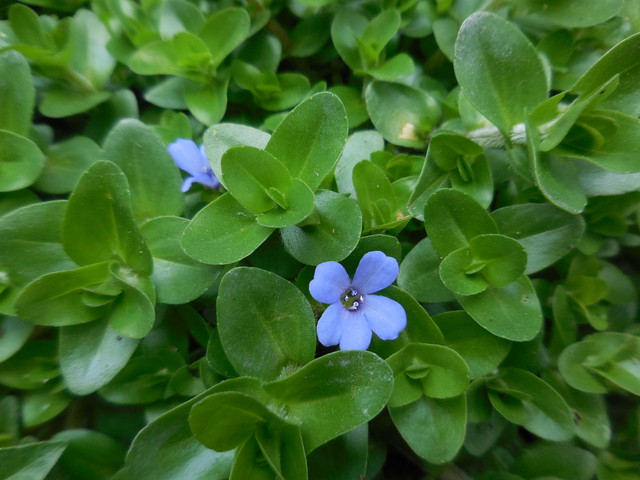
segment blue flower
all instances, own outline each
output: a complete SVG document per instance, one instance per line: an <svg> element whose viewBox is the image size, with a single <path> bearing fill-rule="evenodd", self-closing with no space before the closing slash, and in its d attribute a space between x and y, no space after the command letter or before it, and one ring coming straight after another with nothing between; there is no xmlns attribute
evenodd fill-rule
<svg viewBox="0 0 640 480"><path fill-rule="evenodd" d="M180 138L168 146L168 150L177 166L191 175L184 180L181 190L186 193L194 182L200 183L206 187L212 189L217 189L220 183L214 174L208 161L203 144L200 148L191 140Z"/></svg>
<svg viewBox="0 0 640 480"><path fill-rule="evenodd" d="M340 345L340 349L345 350L355 349L366 350L371 342L372 331L383 340L394 340L406 326L406 312L400 304L386 297L372 294L389 286L397 278L399 266L396 260L380 251L372 251L363 256L351 281L345 269L339 263L332 261L322 263L316 267L314 278L310 283L309 290L314 299L322 303L330 304L318 321L317 330L319 342L326 346Z"/></svg>

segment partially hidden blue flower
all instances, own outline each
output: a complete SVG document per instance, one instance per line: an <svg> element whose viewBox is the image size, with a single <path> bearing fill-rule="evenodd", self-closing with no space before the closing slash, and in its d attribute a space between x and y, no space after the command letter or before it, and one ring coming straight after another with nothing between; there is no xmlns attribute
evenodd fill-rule
<svg viewBox="0 0 640 480"><path fill-rule="evenodd" d="M321 303L330 304L318 321L317 332L319 341L325 346L339 345L342 350L358 349L366 350L370 344L373 332L383 340L392 340L397 338L399 334L406 326L406 312L398 302L383 296L371 294L388 287L397 277L399 268L396 260L380 251L372 251L363 256L357 268L352 282L342 264L332 261L322 263L316 267L314 278L309 285L310 294Z"/></svg>
<svg viewBox="0 0 640 480"><path fill-rule="evenodd" d="M199 147L191 140L181 138L172 143L168 146L168 150L174 161L179 168L191 175L184 180L181 191L186 192L191 187L194 182L200 183L206 187L212 189L216 189L221 185L213 172L207 158L203 145Z"/></svg>

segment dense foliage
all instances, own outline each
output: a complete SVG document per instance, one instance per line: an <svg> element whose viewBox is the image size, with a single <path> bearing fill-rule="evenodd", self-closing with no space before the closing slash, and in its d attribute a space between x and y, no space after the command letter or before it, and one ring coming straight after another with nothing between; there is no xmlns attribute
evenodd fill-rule
<svg viewBox="0 0 640 480"><path fill-rule="evenodd" d="M475 479L637 480L640 476L640 332L637 292L640 276L640 2L632 0L28 0L3 6L0 12L0 479L224 480Z"/></svg>

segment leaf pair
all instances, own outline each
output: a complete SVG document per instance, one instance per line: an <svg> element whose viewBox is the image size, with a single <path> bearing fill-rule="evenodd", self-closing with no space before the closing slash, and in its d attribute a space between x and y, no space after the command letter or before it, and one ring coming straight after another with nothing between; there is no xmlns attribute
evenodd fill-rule
<svg viewBox="0 0 640 480"><path fill-rule="evenodd" d="M430 196L425 207L425 227L434 250L442 260L438 267L440 279L467 311L480 325L496 335L515 341L531 340L539 331L542 324L542 317L537 297L529 280L523 274L527 264L527 256L522 246L515 239L499 234L496 224L489 214L468 195L453 189L441 189ZM514 317L520 321L514 322Z"/></svg>
<svg viewBox="0 0 640 480"><path fill-rule="evenodd" d="M245 377L224 382L212 388L209 395L193 405L189 418L190 427L198 441L213 450L224 451L239 447L231 471L231 478L248 478L245 474L264 468L264 459L268 465L267 469L286 479L306 478L306 455L324 443L368 421L380 412L390 396L393 382L391 372L385 362L371 352L357 351L339 351L314 360L295 373L281 380L265 383Z"/></svg>
<svg viewBox="0 0 640 480"><path fill-rule="evenodd" d="M224 125L212 127L205 136L205 146L214 171L228 191L197 214L186 229L182 241L183 247L188 254L199 261L212 264L226 264L241 260L262 244L275 228L282 228L283 241L294 257L306 263L315 264L330 258L344 258L355 246L359 237L360 216L353 201L330 192L314 193L335 165L344 145L348 129L344 108L338 97L330 93L324 92L310 97L286 116L270 138L266 134L247 127ZM294 227L311 216L308 226ZM326 233L331 238L328 244L324 242ZM315 248L308 248L310 242Z"/></svg>

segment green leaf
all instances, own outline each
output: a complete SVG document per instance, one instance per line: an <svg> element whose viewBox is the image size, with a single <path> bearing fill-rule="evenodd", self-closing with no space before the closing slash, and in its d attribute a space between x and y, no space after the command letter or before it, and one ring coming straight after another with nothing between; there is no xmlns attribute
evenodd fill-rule
<svg viewBox="0 0 640 480"><path fill-rule="evenodd" d="M162 38L170 38L181 31L189 31L193 32L199 30L202 26L204 22L204 15L196 6L182 0L169 0L159 4L158 20L159 32Z"/></svg>
<svg viewBox="0 0 640 480"><path fill-rule="evenodd" d="M344 148L336 166L334 173L338 192L355 196L355 189L353 183L353 169L360 161L368 159L373 152L384 150L384 140L380 134L373 130L367 130L352 134L347 140Z"/></svg>
<svg viewBox="0 0 640 480"><path fill-rule="evenodd" d="M245 393L231 391L213 394L194 404L189 415L189 424L192 431L197 440L208 448L218 451L225 451L230 450L241 445L252 437L261 424L268 426L275 426L284 422L270 410L258 400Z"/></svg>
<svg viewBox="0 0 640 480"><path fill-rule="evenodd" d="M27 341L33 329L33 325L16 317L0 315L0 332L3 332L0 336L0 363L6 360L22 348Z"/></svg>
<svg viewBox="0 0 640 480"><path fill-rule="evenodd" d="M282 228L302 222L313 212L314 208L315 198L314 194L306 184L298 179L293 179L289 188L283 196L287 206L286 210L278 207L278 206L262 214L257 217L257 222L264 226L276 228Z"/></svg>
<svg viewBox="0 0 640 480"><path fill-rule="evenodd" d="M22 422L25 428L32 428L35 426L40 425L54 418L64 411L71 404L72 397L64 390L64 386L60 385L48 391L44 391L40 390L27 393L24 397L22 407Z"/></svg>
<svg viewBox="0 0 640 480"><path fill-rule="evenodd" d="M338 261L343 259L353 251L360 238L362 217L356 201L331 191L321 191L316 194L316 209L301 226L289 226L281 230L282 240L288 252L297 260L308 265L317 265L325 261Z"/></svg>
<svg viewBox="0 0 640 480"><path fill-rule="evenodd" d="M599 58L585 73L581 75L570 89L570 91L582 96L586 96L600 89L603 84L607 83L610 79L619 74L623 74L633 68L640 64L640 33L637 33L624 39ZM602 5L607 4L603 1Z"/></svg>
<svg viewBox="0 0 640 480"><path fill-rule="evenodd" d="M392 82L398 82L404 79L413 73L415 66L412 58L408 54L403 53L396 55L379 66L375 68L368 69L367 73L377 80Z"/></svg>
<svg viewBox="0 0 640 480"><path fill-rule="evenodd" d="M120 122L111 130L104 143L104 156L119 167L126 176L131 195L131 204L134 217L138 224L155 217L165 215L179 215L183 208L183 196L180 191L181 179L178 170L158 135L151 129L138 120L128 119Z"/></svg>
<svg viewBox="0 0 640 480"><path fill-rule="evenodd" d="M393 225L400 220L404 220L396 195L390 182L384 171L370 161L365 160L358 163L353 169L353 184L357 197L358 203L363 214L363 230L370 230Z"/></svg>
<svg viewBox="0 0 640 480"><path fill-rule="evenodd" d="M13 132L18 135L24 136L28 134L31 124L35 99L35 89L28 62L21 54L15 51L7 51L0 54L0 77L4 79L3 87L0 93L0 103L3 107L0 117L0 129Z"/></svg>
<svg viewBox="0 0 640 480"><path fill-rule="evenodd" d="M60 330L59 351L61 372L68 390L76 395L86 395L98 390L112 380L128 362L139 342L135 339L123 337L110 327L106 318L82 325L67 326Z"/></svg>
<svg viewBox="0 0 640 480"><path fill-rule="evenodd" d="M190 80L180 77L169 77L157 83L145 92L144 99L150 103L159 107L167 109L188 109L185 97L185 88Z"/></svg>
<svg viewBox="0 0 640 480"><path fill-rule="evenodd" d="M613 17L620 11L624 4L624 0L584 0L577 3L570 0L557 0L552 5L547 4L540 0L529 0L528 2L542 18L562 27L571 28L588 27L602 23Z"/></svg>
<svg viewBox="0 0 640 480"><path fill-rule="evenodd" d="M491 287L479 294L467 296L458 296L457 299L467 313L481 326L496 336L515 341L527 341L532 339L539 333L542 326L542 314L540 304L535 291L530 281L525 275L514 282L502 288L495 288Z"/></svg>
<svg viewBox="0 0 640 480"><path fill-rule="evenodd" d="M67 201L49 201L25 206L14 210L0 218L0 264L8 272L11 283L22 286L43 275L51 272L71 269L77 266L69 258L62 248L61 239L61 233L63 217L67 205Z"/></svg>
<svg viewBox="0 0 640 480"><path fill-rule="evenodd" d="M580 186L578 173L576 167L568 159L556 157L539 151L539 142L537 134L531 126L527 123L527 148L536 184L544 196L554 205L570 213L577 214L583 210L587 203L587 199Z"/></svg>
<svg viewBox="0 0 640 480"><path fill-rule="evenodd" d="M267 152L271 154L288 168L293 178L299 178L309 186L312 191L316 191L324 178L334 166L344 146L348 132L348 125L345 111L341 101L337 96L328 92L323 92L312 96L293 109L278 126L265 148Z"/></svg>
<svg viewBox="0 0 640 480"><path fill-rule="evenodd" d="M292 45L290 54L294 57L307 57L319 52L327 41L330 35L330 26L333 16L328 12L320 12L313 15L301 19L290 32ZM330 3L334 0L327 0L322 3Z"/></svg>
<svg viewBox="0 0 640 480"><path fill-rule="evenodd" d="M72 191L83 172L92 164L103 156L103 152L95 142L87 137L78 136L50 146L45 150L46 160L44 168L34 187L40 191L55 194L68 193Z"/></svg>
<svg viewBox="0 0 640 480"><path fill-rule="evenodd" d="M435 250L440 256L444 257L453 251L468 246L471 239L478 235L485 234L497 233L496 225L490 215L471 197L459 191L450 189L441 189L430 196L425 208L425 227Z"/></svg>
<svg viewBox="0 0 640 480"><path fill-rule="evenodd" d="M483 266L479 271L486 280L491 286L499 288L507 285L519 278L524 272L527 261L527 255L523 248L518 241L506 236L497 234L487 234L483 235L479 235L471 239L469 247L474 263Z"/></svg>
<svg viewBox="0 0 640 480"><path fill-rule="evenodd" d="M318 448L308 456L309 471L313 473L313 478L319 480L346 480L366 476L367 465L370 461L368 447L368 425L364 424Z"/></svg>
<svg viewBox="0 0 640 480"><path fill-rule="evenodd" d="M426 202L433 193L445 186L445 182L449 179L450 175L449 173L439 168L431 158L428 149L426 159L424 161L420 175L408 202L408 208L410 213L420 220L424 220L424 214Z"/></svg>
<svg viewBox="0 0 640 480"><path fill-rule="evenodd" d="M260 425L256 432L255 438L259 446L262 453L273 470L280 477L285 480L294 480L304 478L308 478L306 456L299 426L285 424L271 428Z"/></svg>
<svg viewBox="0 0 640 480"><path fill-rule="evenodd" d="M97 480L106 480L111 478L121 467L124 462L126 451L122 444L104 434L97 431L78 429L70 429L56 433L51 440L68 443L57 465L57 469L61 470L70 478L80 480L91 478Z"/></svg>
<svg viewBox="0 0 640 480"><path fill-rule="evenodd" d="M449 179L453 188L468 194L472 197L485 208L489 207L493 199L494 192L494 188L491 170L487 159L485 155L481 155L468 162L464 157L458 160L457 169L451 171Z"/></svg>
<svg viewBox="0 0 640 480"><path fill-rule="evenodd" d="M105 26L93 12L85 9L80 9L75 14L71 23L67 47L70 51L70 65L73 70L80 73L96 88L102 87L108 80L112 73L115 66L115 60L108 51L106 45L111 36Z"/></svg>
<svg viewBox="0 0 640 480"><path fill-rule="evenodd" d="M153 326L155 318L155 291L151 280L147 277L142 277L125 267L119 267L112 264L111 268L112 276L116 281L117 286L123 290L113 303L113 308L109 315L109 323L111 327L123 336L134 338L141 338L147 335Z"/></svg>
<svg viewBox="0 0 640 480"><path fill-rule="evenodd" d="M497 15L487 12L476 12L465 20L461 27L456 41L454 66L457 79L466 97L480 112L503 132L507 134L513 126L525 120L526 111L530 110L547 98L548 87L547 78L540 57L535 49L520 29Z"/></svg>
<svg viewBox="0 0 640 480"><path fill-rule="evenodd" d="M60 326L84 323L94 320L102 316L105 312L103 308L89 306L85 304L82 292L94 289L110 278L110 262L103 262L90 265L73 270L57 272L43 275L27 285L16 301L16 310L21 319L40 325Z"/></svg>
<svg viewBox="0 0 640 480"><path fill-rule="evenodd" d="M597 457L589 451L572 445L536 445L526 450L516 461L512 467L513 472L520 475L524 478L552 478L578 480L589 480L595 477Z"/></svg>
<svg viewBox="0 0 640 480"><path fill-rule="evenodd" d="M118 405L141 405L156 402L166 398L172 392L169 388L169 382L176 372L184 366L184 361L178 352L166 348L154 355L142 355L133 357L127 364L116 376L113 380L99 390L99 395L107 402Z"/></svg>
<svg viewBox="0 0 640 480"><path fill-rule="evenodd" d="M160 74L173 75L179 75L190 78L189 73L185 72L180 63L181 52L177 47L177 43L182 42L184 47L189 42L189 50L200 52L199 59L202 53L207 50L206 45L196 36L187 32L181 32L173 38L177 40L157 40L147 43L137 50L127 59L127 66L135 73L141 75L156 75Z"/></svg>
<svg viewBox="0 0 640 480"><path fill-rule="evenodd" d="M41 202L38 196L30 190L23 189L25 190L19 190L14 192L0 193L0 216L10 212L21 207Z"/></svg>
<svg viewBox="0 0 640 480"><path fill-rule="evenodd" d="M22 445L0 448L0 462L3 466L3 478L8 479L16 479L43 480L56 463L66 447L66 444L62 442L40 442Z"/></svg>
<svg viewBox="0 0 640 480"><path fill-rule="evenodd" d="M193 404L203 397L198 396L168 411L144 427L135 438L129 450L126 460L126 467L130 478L144 478L150 475L157 480L174 480L178 478L187 478L195 480L224 480L228 478L235 452L217 452L207 448L197 441L190 429L188 421L191 408ZM157 452L153 455L149 455L150 451Z"/></svg>
<svg viewBox="0 0 640 480"><path fill-rule="evenodd" d="M186 219L168 216L155 218L147 222L142 226L141 231L153 258L153 270L151 278L155 286L159 302L170 304L182 304L192 301L204 293L215 281L222 271L222 267L202 264L185 254L180 245L180 240L188 223Z"/></svg>
<svg viewBox="0 0 640 480"><path fill-rule="evenodd" d="M107 161L97 161L82 176L70 197L63 225L62 236L65 250L74 261L80 265L87 265L100 262L117 260L126 264L142 275L150 275L152 268L151 256L135 223L131 207L131 198L126 177L116 165Z"/></svg>
<svg viewBox="0 0 640 480"><path fill-rule="evenodd" d="M611 423L607 409L604 396L600 395L585 393L570 387L562 380L560 374L556 372L550 372L550 374L544 376L545 381L557 391L564 398L572 412L576 426L576 433L578 437L594 447L601 449L607 448L610 442L612 434Z"/></svg>
<svg viewBox="0 0 640 480"><path fill-rule="evenodd" d="M393 378L391 370L383 360L371 352L351 350L331 353L314 360L293 374L281 380L265 384L264 388L275 400L284 406L290 420L300 425L306 452L310 452L319 446L340 435L374 418L383 408L390 397L393 386Z"/></svg>
<svg viewBox="0 0 640 480"><path fill-rule="evenodd" d="M640 374L637 367L637 360L640 349L640 339L636 336L614 332L604 332L590 335L580 342L572 344L563 351L559 358L558 363L560 372L569 385L579 390L590 393L604 393L612 389L611 383L636 395L640 395Z"/></svg>
<svg viewBox="0 0 640 480"><path fill-rule="evenodd" d="M31 340L20 350L9 359L3 362L0 371L0 384L9 387L10 389L29 390L35 390L39 389L48 382L54 383L53 380L60 376L57 358L57 346L55 340Z"/></svg>
<svg viewBox="0 0 640 480"><path fill-rule="evenodd" d="M206 20L199 33L200 38L204 41L212 55L212 60L213 68L217 68L227 56L234 50L249 36L250 22L250 17L246 10L242 8L228 8L217 11Z"/></svg>
<svg viewBox="0 0 640 480"><path fill-rule="evenodd" d="M39 105L39 109L42 114L51 118L61 118L76 115L87 111L105 102L111 98L112 93L104 91L77 91L64 87L50 87L45 92Z"/></svg>
<svg viewBox="0 0 640 480"><path fill-rule="evenodd" d="M227 124L223 123L218 125L214 125L207 129L204 135L204 144L208 159L214 173L224 186L225 185L222 173L221 164L222 157L227 150L233 147L240 146L251 146L260 149L264 149L270 138L269 134L260 130L248 126L236 124Z"/></svg>
<svg viewBox="0 0 640 480"><path fill-rule="evenodd" d="M331 26L331 37L336 50L347 65L356 73L361 73L365 67L361 55L357 39L365 30L369 23L366 17L361 14L349 9L344 8L339 10L334 17Z"/></svg>
<svg viewBox="0 0 640 480"><path fill-rule="evenodd" d="M223 348L235 370L242 375L248 375L267 380L275 379L287 368L303 365L313 359L315 348L315 324L312 310L306 298L294 285L274 274L257 268L239 267L228 272L223 278L220 285L217 303L218 327Z"/></svg>
<svg viewBox="0 0 640 480"><path fill-rule="evenodd" d="M206 84L198 83L187 83L184 94L184 98L189 111L202 123L206 125L211 125L219 122L223 117L226 111L227 105L227 92L229 80L229 76L221 76L208 80Z"/></svg>
<svg viewBox="0 0 640 480"><path fill-rule="evenodd" d="M254 214L242 207L233 197L227 192L198 212L185 229L182 239L182 247L187 254L200 262L217 265L228 264L241 260L250 254L263 243L272 232L272 228L265 227L257 223Z"/></svg>
<svg viewBox="0 0 640 480"><path fill-rule="evenodd" d="M469 376L473 379L489 374L500 365L509 352L511 345L509 341L495 336L479 326L468 314L462 311L449 311L435 316L434 320L444 335L444 344L457 352L465 361L469 368Z"/></svg>
<svg viewBox="0 0 640 480"><path fill-rule="evenodd" d="M287 210L288 205L284 197L291 185L292 178L287 168L267 151L248 146L233 147L225 152L221 161L222 178L227 189L242 206L257 214L265 213L277 206Z"/></svg>
<svg viewBox="0 0 640 480"><path fill-rule="evenodd" d="M450 398L458 396L465 392L469 384L469 377L468 368L464 360L453 350L445 346L424 344L409 344L386 359L387 362L394 372L394 390L388 404L389 407L400 407L416 401L424 395L433 398Z"/></svg>
<svg viewBox="0 0 640 480"><path fill-rule="evenodd" d="M509 421L522 426L539 437L553 441L567 441L575 434L575 427L571 412L563 398L550 386L544 381L532 373L522 369L510 368L504 370L501 374L487 381L486 385L489 390L489 398L494 408Z"/></svg>
<svg viewBox="0 0 640 480"><path fill-rule="evenodd" d="M53 39L47 33L43 27L42 21L35 11L21 4L13 4L9 9L8 16L11 28L19 41L25 44L39 47L43 49L54 49Z"/></svg>
<svg viewBox="0 0 640 480"><path fill-rule="evenodd" d="M252 437L243 444L236 452L230 475L228 480L241 480L247 478L258 480L272 480L277 477L275 473L269 465L264 457L256 440Z"/></svg>
<svg viewBox="0 0 640 480"><path fill-rule="evenodd" d="M420 302L434 303L450 301L454 299L452 292L444 285L440 277L439 269L441 258L436 253L432 246L430 238L425 238L418 242L402 261L397 282L400 287L405 290Z"/></svg>
<svg viewBox="0 0 640 480"><path fill-rule="evenodd" d="M368 47L375 53L376 57L380 55L385 46L391 41L396 34L401 24L401 16L399 11L395 9L388 9L383 11L371 20L360 36L356 38L357 42L364 44Z"/></svg>
<svg viewBox="0 0 640 480"><path fill-rule="evenodd" d="M500 233L516 239L525 249L527 256L527 265L524 273L530 274L543 269L553 264L569 252L578 243L585 229L584 221L581 216L573 215L546 204L521 204L501 208L491 213Z"/></svg>
<svg viewBox="0 0 640 480"><path fill-rule="evenodd" d="M620 112L612 111L601 111L602 116L614 127L612 133L606 136L603 144L593 151L577 147L569 148L563 148L563 144L553 151L569 157L579 158L589 161L606 170L621 173L636 173L640 171L637 159L637 152L640 147L640 120Z"/></svg>
<svg viewBox="0 0 640 480"><path fill-rule="evenodd" d="M425 148L427 136L441 116L441 109L437 101L426 91L402 84L377 81L372 81L365 91L365 101L368 113L374 125L381 135L389 142L393 144L420 150Z"/></svg>
<svg viewBox="0 0 640 480"><path fill-rule="evenodd" d="M479 269L483 264L480 262L475 262L469 247L463 247L448 254L441 262L439 268L440 279L445 286L455 294L464 296L477 294L487 289L489 285Z"/></svg>
<svg viewBox="0 0 640 480"><path fill-rule="evenodd" d="M44 165L44 156L36 144L27 138L6 130L0 130L0 192L15 191L29 186L36 181L42 170Z"/></svg>
<svg viewBox="0 0 640 480"><path fill-rule="evenodd" d="M464 395L451 398L443 399L423 397L410 404L400 407L388 408L393 422L403 438L417 455L431 463L441 464L452 460L461 448L464 441L467 420L466 405L466 399Z"/></svg>

